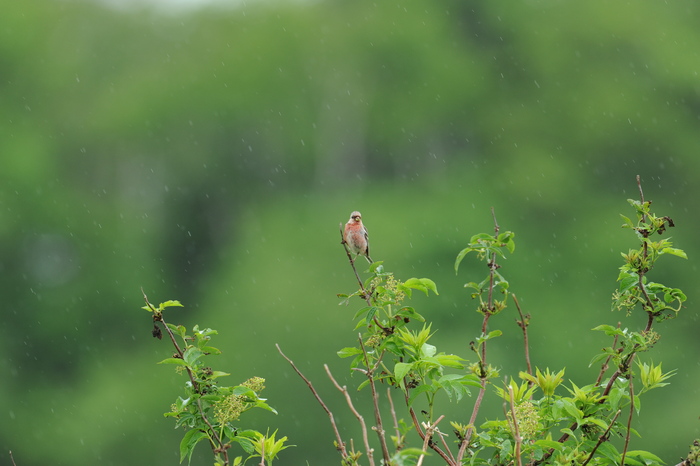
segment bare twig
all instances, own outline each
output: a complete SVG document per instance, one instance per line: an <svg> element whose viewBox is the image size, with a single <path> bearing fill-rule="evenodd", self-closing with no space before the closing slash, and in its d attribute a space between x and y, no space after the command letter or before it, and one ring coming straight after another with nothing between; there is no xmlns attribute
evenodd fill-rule
<svg viewBox="0 0 700 466"><path fill-rule="evenodd" d="M399 427L398 423L398 419L396 413L392 397L391 396L391 387L387 387L387 398L389 403L391 415L396 436L396 452L400 451L403 447L403 444Z"/></svg>
<svg viewBox="0 0 700 466"><path fill-rule="evenodd" d="M582 465L582 466L586 466L590 462L599 446L604 442L608 440L610 431L621 412L621 410L618 410L613 418L609 424L609 425L605 432L599 437L598 441L594 447L591 451L588 457Z"/></svg>
<svg viewBox="0 0 700 466"><path fill-rule="evenodd" d="M419 435L422 440L425 440L426 435L421 427L420 423L417 418L414 410L409 404L409 392L407 388L404 392L405 400L407 406L415 429ZM434 450L445 461L447 466L457 466L458 464L455 460L451 453L447 449L447 453L440 448L434 443L430 442L428 446Z"/></svg>
<svg viewBox="0 0 700 466"><path fill-rule="evenodd" d="M524 346L527 369L527 373L532 376L532 370L530 358L529 347L529 341L528 337L527 328L529 324L530 315L523 315L520 305L515 294L511 294L513 299L521 321L516 321L519 327L522 329L524 338ZM528 386L531 386L535 383L530 380L528 382Z"/></svg>
<svg viewBox="0 0 700 466"><path fill-rule="evenodd" d="M416 466L421 466L429 445L431 442L432 436L436 433L438 423L440 423L445 416L441 415L434 423L426 428L426 434L424 439L423 448L422 447L423 452L417 461Z"/></svg>
<svg viewBox="0 0 700 466"><path fill-rule="evenodd" d="M332 413L323 401L320 396L311 383L301 372L296 366L291 359L288 358L282 351L279 345L276 344L278 351L286 361L290 364L293 369L304 381L307 385L318 402L329 417L332 427L336 437L337 444L337 448L341 454L341 458L345 459L349 456L346 449L345 442L343 442L336 424Z"/></svg>
<svg viewBox="0 0 700 466"><path fill-rule="evenodd" d="M9 453L13 466L16 466L16 464L13 457L12 451L10 449Z"/></svg>
<svg viewBox="0 0 700 466"><path fill-rule="evenodd" d="M355 408L346 386L340 386L332 374L327 364L324 364L324 368L328 376L334 385L344 396L351 411L358 420L361 426L361 429L366 452L370 465L374 466L373 451L369 444L367 427L363 417Z"/></svg>

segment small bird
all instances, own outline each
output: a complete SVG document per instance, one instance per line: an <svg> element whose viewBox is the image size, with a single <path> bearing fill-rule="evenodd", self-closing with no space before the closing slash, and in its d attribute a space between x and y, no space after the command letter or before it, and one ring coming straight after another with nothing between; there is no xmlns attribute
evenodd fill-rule
<svg viewBox="0 0 700 466"><path fill-rule="evenodd" d="M370 264L373 262L369 255L368 233L362 222L361 212L355 211L351 213L349 221L345 224L343 240L355 257L352 261L353 264L358 255L364 255Z"/></svg>

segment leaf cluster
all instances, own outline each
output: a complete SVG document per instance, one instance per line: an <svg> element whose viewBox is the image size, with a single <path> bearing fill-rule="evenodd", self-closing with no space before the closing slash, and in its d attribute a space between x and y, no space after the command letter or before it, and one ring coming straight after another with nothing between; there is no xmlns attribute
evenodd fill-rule
<svg viewBox="0 0 700 466"><path fill-rule="evenodd" d="M173 365L178 373L187 375L183 394L177 398L165 416L175 418L176 428L182 428L186 431L180 443L180 461L191 460L196 445L205 439L214 453L214 465L241 465L251 458L262 457L262 464L272 464L278 453L286 448L287 436L276 440L276 431L271 434L263 434L255 430L239 427L239 417L250 409L258 408L277 413L260 394L264 388L265 379L254 377L238 385L224 385L219 379L231 374L212 369L207 361L210 356L222 354L218 348L211 346L211 338L219 333L211 328L201 329L196 324L190 331L186 327L165 322L163 314L167 307L182 306L178 301L167 301L155 307L146 300L145 309L152 313L155 325L162 324L169 336L176 352L170 357L163 360L159 364ZM239 445L247 456L239 456L229 460L228 450L234 443Z"/></svg>
<svg viewBox="0 0 700 466"><path fill-rule="evenodd" d="M629 448L630 436L639 436L631 422L641 409L641 396L649 390L665 386L676 371L663 372L661 364L637 361L636 368L632 363L637 355L652 348L660 335L651 329L654 322L677 316L686 297L680 289L649 281L647 275L662 256L669 255L685 258L685 252L674 247L668 238L653 241L652 234L661 234L674 225L670 217L656 217L649 209L650 202L629 201L638 215L636 224L625 217L625 227L633 229L641 245L623 256L625 262L620 268L619 287L614 294L614 308L626 309L628 314L639 306L648 318L643 330L636 331L604 324L594 328L612 338L612 343L592 359L591 365L601 363L599 379L583 385L565 379L565 370L530 369L527 334L530 316L523 316L517 300L513 295L520 317L517 322L524 335L527 370L520 371L517 378L501 378L499 369L488 360L487 346L504 331L489 328L490 318L506 310L511 294L509 281L501 274L499 261L515 251L514 232L500 232L496 222L494 234L483 233L472 236L467 246L458 253L454 266L456 271L467 255L473 253L489 269L484 279L465 284L483 320L481 331L470 343L473 359L438 351L432 324L421 313L403 303L413 289L438 292L435 283L425 278L400 281L380 263L374 263L368 271L370 275L355 293L341 296L345 305L356 295L368 302L355 313L356 330L361 330L357 346L344 348L337 353L340 357L351 358L350 368L367 376L358 386L358 390L370 386L375 408L376 430L382 425L375 383L389 385L388 396L397 391L404 400L404 418L392 412L396 435L392 436L393 448L383 447L385 464L419 464L429 452L438 455L448 465L572 464L619 465L660 465L664 462L651 452ZM470 418L461 420L457 410L442 414L436 411L436 400L441 396L454 403L462 401L466 396L474 399ZM478 421L481 401L492 393L504 401L504 418ZM409 449L407 432L414 430L423 442L420 456L408 456L399 461L397 455ZM441 431L436 425L448 417L453 432ZM342 464L361 464L358 455ZM634 386L638 378L642 388Z"/></svg>

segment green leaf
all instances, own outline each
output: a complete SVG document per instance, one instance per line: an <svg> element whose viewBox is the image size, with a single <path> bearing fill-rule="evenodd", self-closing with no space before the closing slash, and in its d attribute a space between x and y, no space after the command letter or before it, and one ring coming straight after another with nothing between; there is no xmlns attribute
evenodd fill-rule
<svg viewBox="0 0 700 466"><path fill-rule="evenodd" d="M180 462L182 463L186 456L188 459L188 463L191 461L191 457L195 447L198 442L205 438L207 438L207 434L203 431L198 429L191 429L184 435L182 440L180 443Z"/></svg>
<svg viewBox="0 0 700 466"><path fill-rule="evenodd" d="M370 311L371 307L366 306L355 312L357 313L353 316L353 320L354 320L360 317L361 315Z"/></svg>
<svg viewBox="0 0 700 466"><path fill-rule="evenodd" d="M179 301L175 300L168 300L168 301L161 303L159 307L162 309L169 307L184 307Z"/></svg>
<svg viewBox="0 0 700 466"><path fill-rule="evenodd" d="M173 364L183 366L187 366L186 362L179 358L168 358L159 362L158 364Z"/></svg>
<svg viewBox="0 0 700 466"><path fill-rule="evenodd" d="M593 328L592 330L598 331L602 331L606 333L606 335L611 336L620 335L624 335L624 331L616 327L614 327L610 325L600 325L598 326Z"/></svg>
<svg viewBox="0 0 700 466"><path fill-rule="evenodd" d="M337 352L338 356L342 358L352 357L357 355L362 354L362 352L359 348L353 347L345 347Z"/></svg>
<svg viewBox="0 0 700 466"><path fill-rule="evenodd" d="M411 406L417 397L421 394L427 392L432 392L433 390L432 386L426 385L420 385L420 386L413 390L412 389L411 395L408 400L407 402L408 406Z"/></svg>
<svg viewBox="0 0 700 466"><path fill-rule="evenodd" d="M206 354L217 355L223 353L219 349L214 347L208 346L201 346L200 349Z"/></svg>
<svg viewBox="0 0 700 466"><path fill-rule="evenodd" d="M194 347L190 347L185 351L183 355L183 359L187 366L193 368L197 367L198 360L204 355L204 352L198 348Z"/></svg>
<svg viewBox="0 0 700 466"><path fill-rule="evenodd" d="M649 460L662 464L664 463L662 459L655 455L649 452L640 450L634 450L632 451L628 451L626 455L634 457L639 457L646 460ZM646 461L644 463L648 464L648 462Z"/></svg>
<svg viewBox="0 0 700 466"><path fill-rule="evenodd" d="M536 441L535 440L534 445L535 445L547 448L552 448L556 450L559 450L563 448L563 444L553 440L541 439Z"/></svg>
<svg viewBox="0 0 700 466"><path fill-rule="evenodd" d="M456 275L458 273L458 269L461 262L464 258L469 252L474 251L472 250L474 249L469 247L464 249L458 254L454 265Z"/></svg>
<svg viewBox="0 0 700 466"><path fill-rule="evenodd" d="M497 337L502 335L504 333L500 330L494 330L490 332L489 332L486 339L489 339Z"/></svg>
<svg viewBox="0 0 700 466"><path fill-rule="evenodd" d="M430 344L424 343L421 348L421 357L431 357L435 355L437 350L435 346Z"/></svg>
<svg viewBox="0 0 700 466"><path fill-rule="evenodd" d="M687 259L687 255L683 250L675 248L668 247L661 249L660 254L671 254L682 258Z"/></svg>
<svg viewBox="0 0 700 466"><path fill-rule="evenodd" d="M454 355L442 354L436 355L436 361L443 366L455 368L459 369L464 368L460 361L464 361L464 359L458 356Z"/></svg>
<svg viewBox="0 0 700 466"><path fill-rule="evenodd" d="M630 219L624 215L620 214L621 218L623 219L624 223L623 227L632 228L634 227L634 225L631 219Z"/></svg>
<svg viewBox="0 0 700 466"><path fill-rule="evenodd" d="M394 371L394 375L396 379L402 383L403 378L410 372L413 367L413 364L407 363L400 363L395 364Z"/></svg>
<svg viewBox="0 0 700 466"><path fill-rule="evenodd" d="M409 289L416 289L422 291L427 295L429 291L433 291L436 295L438 294L437 289L435 282L427 278L411 278L402 284Z"/></svg>

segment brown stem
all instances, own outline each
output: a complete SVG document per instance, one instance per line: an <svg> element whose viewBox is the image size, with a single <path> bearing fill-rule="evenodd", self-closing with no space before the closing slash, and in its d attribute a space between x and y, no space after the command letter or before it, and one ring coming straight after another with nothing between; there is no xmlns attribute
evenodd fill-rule
<svg viewBox="0 0 700 466"><path fill-rule="evenodd" d="M623 465L625 464L625 459L628 449L631 434L630 430L634 411L634 390L633 379L630 375L629 379L630 403L630 412L628 417L627 428L626 436L620 464Z"/></svg>
<svg viewBox="0 0 700 466"><path fill-rule="evenodd" d="M595 383L596 387L600 385L602 378L609 367L609 362L613 355L612 352L606 359L601 367L599 374ZM618 341L619 335L615 335L611 349L613 353ZM619 329L622 323L618 322L617 328Z"/></svg>
<svg viewBox="0 0 700 466"><path fill-rule="evenodd" d="M513 389L509 384L507 387L509 396L510 406L510 410L513 421L513 426L515 441L516 442L515 449L515 455L517 462L517 466L522 466L521 452L522 444L522 438L520 435L518 421L515 411L514 405L515 405L513 393Z"/></svg>
<svg viewBox="0 0 700 466"><path fill-rule="evenodd" d="M461 442L457 459L458 464L461 464L474 431L474 426L486 389L487 368L486 353L487 342L483 341L481 347L481 357L479 362L480 370L479 374L481 387L474 405L470 419L468 428L464 438ZM494 309L493 302L493 292L495 276L495 272L499 267L496 262L496 255L493 253L487 264L489 268L489 283L487 307L484 311L484 316L481 329L482 336L486 335L488 321ZM494 223L494 227L495 237L497 237L500 230L496 217L494 208L492 206L491 210Z"/></svg>
<svg viewBox="0 0 700 466"><path fill-rule="evenodd" d="M444 419L445 415L441 415L433 424L427 427L422 450L424 451L419 458L415 466L421 466L429 445L434 434L437 429L437 425Z"/></svg>
<svg viewBox="0 0 700 466"><path fill-rule="evenodd" d="M403 447L403 443L401 437L398 421L392 397L391 396L391 387L387 387L387 398L389 403L390 411L397 441L396 442L396 452L400 451Z"/></svg>
<svg viewBox="0 0 700 466"><path fill-rule="evenodd" d="M328 376L336 388L343 394L350 409L360 423L366 452L370 466L374 466L373 451L369 444L368 433L366 425L363 417L355 408L346 386L340 386L332 374L327 364L324 364L324 368Z"/></svg>
<svg viewBox="0 0 700 466"><path fill-rule="evenodd" d="M529 343L527 329L529 322L530 315L524 316L519 303L515 294L511 294L517 309L519 316L521 320L517 322L521 328L523 332L524 340L524 346L527 369L527 373L532 376L532 370L530 358L529 347ZM531 386L535 383L530 380L527 386Z"/></svg>
<svg viewBox="0 0 700 466"><path fill-rule="evenodd" d="M590 461L598 448L602 443L608 440L610 430L611 430L616 420L620 414L622 410L618 410L613 418L605 432L599 437L598 441L594 447L591 451L588 457L582 465L582 466L586 466Z"/></svg>
<svg viewBox="0 0 700 466"><path fill-rule="evenodd" d="M346 450L346 446L341 437L332 413L322 399L309 380L301 372L296 366L291 359L288 358L282 351L279 345L276 344L278 351L286 361L290 364L293 369L305 382L318 402L329 417L337 442L337 448L340 452L343 459L349 458L349 456Z"/></svg>
<svg viewBox="0 0 700 466"><path fill-rule="evenodd" d="M409 408L409 413L415 429L419 435L422 440L425 440L426 436L425 432L423 431L417 418L415 412L413 408L409 406L409 393L407 388L404 393L405 400L406 404ZM429 443L429 447L435 451L439 456L441 456L448 466L458 466L459 463L453 459L451 454L448 455L446 452L441 449L434 443Z"/></svg>
<svg viewBox="0 0 700 466"><path fill-rule="evenodd" d="M460 464L466 452L466 449L470 443L471 437L474 430L474 424L486 390L486 381L485 377L480 379L481 386L471 414L468 428L464 438L461 443L457 458L457 464Z"/></svg>
<svg viewBox="0 0 700 466"><path fill-rule="evenodd" d="M373 406L375 415L376 431L379 438L383 456L384 464L389 464L390 457L386 441L378 399L379 397L376 388L374 377L374 371L380 362L383 355L380 355L376 363L373 367L370 367L368 355L363 343L361 335L359 335L359 343L364 356L365 364L367 368L366 374L370 383L370 387L372 395Z"/></svg>

